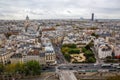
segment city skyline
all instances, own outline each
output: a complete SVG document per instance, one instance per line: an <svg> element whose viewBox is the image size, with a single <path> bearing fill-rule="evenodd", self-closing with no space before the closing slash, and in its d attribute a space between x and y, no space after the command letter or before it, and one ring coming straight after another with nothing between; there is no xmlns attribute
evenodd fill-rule
<svg viewBox="0 0 120 80"><path fill-rule="evenodd" d="M76 0L77 1L69 0L1 0L0 3L0 19L15 19L13 20L25 19L25 18L27 14L30 18L31 19L80 19L81 17L86 19L90 19L92 13L95 13L95 18L98 19L120 19L120 4L119 6L120 1L118 0L111 1L107 0Z"/></svg>

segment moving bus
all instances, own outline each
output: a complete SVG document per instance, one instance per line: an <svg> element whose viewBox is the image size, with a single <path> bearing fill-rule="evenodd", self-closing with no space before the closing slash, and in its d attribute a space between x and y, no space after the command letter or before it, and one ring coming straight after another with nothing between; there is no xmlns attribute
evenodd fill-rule
<svg viewBox="0 0 120 80"><path fill-rule="evenodd" d="M112 67L111 64L102 64L102 66L101 64L102 68L108 68Z"/></svg>

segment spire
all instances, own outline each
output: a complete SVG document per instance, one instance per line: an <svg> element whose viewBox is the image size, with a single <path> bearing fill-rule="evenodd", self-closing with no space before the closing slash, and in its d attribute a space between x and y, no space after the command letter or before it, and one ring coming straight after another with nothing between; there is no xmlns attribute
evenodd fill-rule
<svg viewBox="0 0 120 80"><path fill-rule="evenodd" d="M26 16L25 25L25 32L27 32L27 28L29 27L29 23L30 24L28 15Z"/></svg>
<svg viewBox="0 0 120 80"><path fill-rule="evenodd" d="M42 30L40 26L39 25L37 31L38 35L37 33L38 37L37 35L38 41L40 44L41 42Z"/></svg>

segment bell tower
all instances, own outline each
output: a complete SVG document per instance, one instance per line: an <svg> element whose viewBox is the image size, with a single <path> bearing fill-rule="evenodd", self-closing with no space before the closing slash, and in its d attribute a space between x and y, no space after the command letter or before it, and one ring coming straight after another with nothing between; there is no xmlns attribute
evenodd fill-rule
<svg viewBox="0 0 120 80"><path fill-rule="evenodd" d="M30 23L28 15L26 16L25 25L25 32L27 32L27 28L28 28Z"/></svg>
<svg viewBox="0 0 120 80"><path fill-rule="evenodd" d="M38 41L40 44L41 40L42 34L42 29L39 25L39 36Z"/></svg>

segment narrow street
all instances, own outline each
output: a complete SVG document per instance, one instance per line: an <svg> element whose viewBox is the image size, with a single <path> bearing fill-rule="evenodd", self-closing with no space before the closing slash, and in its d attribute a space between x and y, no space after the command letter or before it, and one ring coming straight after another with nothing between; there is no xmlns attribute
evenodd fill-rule
<svg viewBox="0 0 120 80"><path fill-rule="evenodd" d="M67 62L66 61L63 54L62 55L61 51L60 47L61 49L60 45L54 45L54 49L56 54L57 63L59 64L63 64Z"/></svg>

